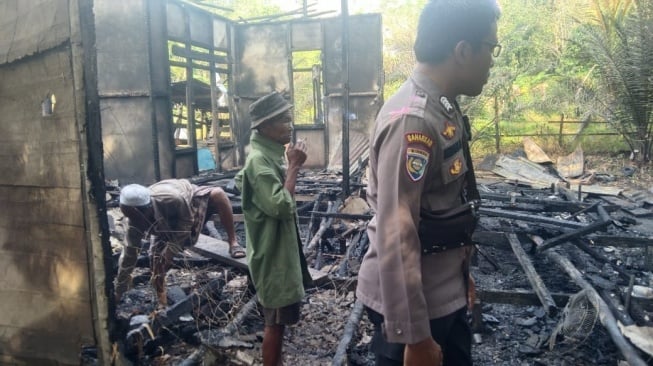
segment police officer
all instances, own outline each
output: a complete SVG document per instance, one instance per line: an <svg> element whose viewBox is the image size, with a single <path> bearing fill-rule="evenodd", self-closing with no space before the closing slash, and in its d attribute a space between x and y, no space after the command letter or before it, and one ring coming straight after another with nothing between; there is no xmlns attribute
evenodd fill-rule
<svg viewBox="0 0 653 366"><path fill-rule="evenodd" d="M475 186L467 142L470 133L455 100L459 95L478 96L489 78L489 71L501 49L497 39L497 22L500 12L496 0L431 0L421 12L414 48L417 64L411 76L385 104L378 115L371 137L368 200L375 213L368 227L370 246L363 260L358 277L357 297L365 304L375 329L372 345L377 365L471 365L471 333L466 318L468 295L474 291L467 272L471 240L452 244L442 242L437 233L421 234L422 211L443 216L464 206ZM442 230L442 237L449 233Z"/></svg>

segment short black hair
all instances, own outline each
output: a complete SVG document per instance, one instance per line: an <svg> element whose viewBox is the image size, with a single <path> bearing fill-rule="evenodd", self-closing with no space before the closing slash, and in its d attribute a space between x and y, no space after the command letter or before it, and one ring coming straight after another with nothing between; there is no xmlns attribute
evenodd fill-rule
<svg viewBox="0 0 653 366"><path fill-rule="evenodd" d="M423 9L420 16L414 50L417 61L430 64L438 64L445 60L460 41L467 41L475 46L479 46L484 38L490 33L492 25L497 21L500 15L500 10L497 0L430 0Z"/></svg>

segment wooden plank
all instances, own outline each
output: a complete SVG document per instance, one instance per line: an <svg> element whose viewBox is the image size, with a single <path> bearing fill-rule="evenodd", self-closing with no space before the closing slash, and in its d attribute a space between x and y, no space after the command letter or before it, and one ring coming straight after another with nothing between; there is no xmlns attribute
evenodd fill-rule
<svg viewBox="0 0 653 366"><path fill-rule="evenodd" d="M202 53L194 51L190 51L183 48L177 45L173 45L172 49L172 53L178 56L186 58L190 58L196 60L209 62L213 62L219 64L229 64L229 60L226 56L218 55L214 55L206 53Z"/></svg>
<svg viewBox="0 0 653 366"><path fill-rule="evenodd" d="M317 198L317 194L296 194L295 197L296 202L305 201L311 202L316 200L315 199Z"/></svg>
<svg viewBox="0 0 653 366"><path fill-rule="evenodd" d="M227 242L220 240L201 234L200 235L197 244L190 249L206 257L217 260L222 263L242 269L248 269L246 258L232 258L229 253L229 246ZM309 269L311 276L315 285L320 285L328 281L328 274L321 271L310 268Z"/></svg>
<svg viewBox="0 0 653 366"><path fill-rule="evenodd" d="M592 194L604 196L618 196L622 193L623 189L618 187L612 187L596 185L581 185L580 189L582 193ZM569 189L574 192L578 192L579 188L579 185L571 185Z"/></svg>

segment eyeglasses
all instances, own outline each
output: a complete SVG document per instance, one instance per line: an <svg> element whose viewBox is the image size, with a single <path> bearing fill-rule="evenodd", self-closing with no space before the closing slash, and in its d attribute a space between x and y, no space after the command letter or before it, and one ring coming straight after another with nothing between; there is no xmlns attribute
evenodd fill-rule
<svg viewBox="0 0 653 366"><path fill-rule="evenodd" d="M493 43L485 41L483 41L482 44L488 45L490 48L491 53L494 58L495 56L495 58L500 56L502 50L502 46L498 43Z"/></svg>

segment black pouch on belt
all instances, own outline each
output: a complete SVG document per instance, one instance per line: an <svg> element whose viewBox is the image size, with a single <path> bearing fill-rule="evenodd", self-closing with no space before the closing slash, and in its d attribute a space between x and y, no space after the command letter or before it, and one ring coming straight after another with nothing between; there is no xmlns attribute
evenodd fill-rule
<svg viewBox="0 0 653 366"><path fill-rule="evenodd" d="M429 254L442 252L450 249L472 244L471 237L475 229L478 220L477 209L477 202L471 201L453 209L442 213L435 213L422 210L420 214L421 219L419 224L418 233L420 240L423 254Z"/></svg>

